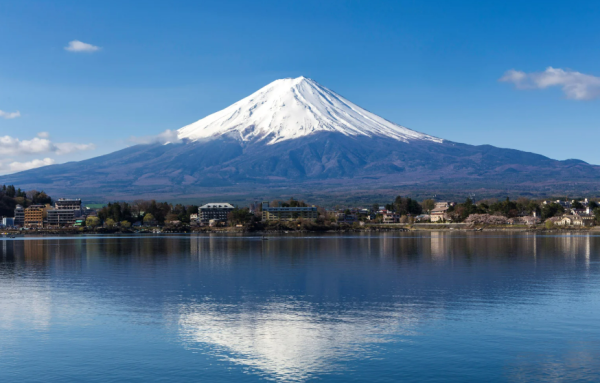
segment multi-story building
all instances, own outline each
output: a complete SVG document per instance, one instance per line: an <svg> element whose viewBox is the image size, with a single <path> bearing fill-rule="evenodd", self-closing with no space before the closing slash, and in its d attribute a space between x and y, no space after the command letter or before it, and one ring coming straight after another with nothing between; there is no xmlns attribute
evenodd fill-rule
<svg viewBox="0 0 600 383"><path fill-rule="evenodd" d="M24 209L24 227L34 228L38 227L39 228L43 227L44 213L46 206L44 205L32 205Z"/></svg>
<svg viewBox="0 0 600 383"><path fill-rule="evenodd" d="M67 226L73 226L76 220L82 217L83 213L81 199L73 199L61 198L55 201L55 208L47 211L47 220L48 226L58 227Z"/></svg>
<svg viewBox="0 0 600 383"><path fill-rule="evenodd" d="M59 199L55 201L55 209L62 210L81 210L82 206L81 199L75 199L59 198Z"/></svg>
<svg viewBox="0 0 600 383"><path fill-rule="evenodd" d="M208 224L211 220L215 220L219 221L226 222L227 220L228 213L234 210L234 206L228 203L208 203L198 208L199 212L199 220L201 224Z"/></svg>
<svg viewBox="0 0 600 383"><path fill-rule="evenodd" d="M11 227L15 225L14 222L14 218L12 217L3 217L2 220L2 226L5 227Z"/></svg>
<svg viewBox="0 0 600 383"><path fill-rule="evenodd" d="M262 221L294 221L298 219L315 220L318 218L318 214L317 207L314 206L310 207L270 207L268 201L262 202Z"/></svg>
<svg viewBox="0 0 600 383"><path fill-rule="evenodd" d="M53 209L48 209L47 212L47 222L48 226L58 227L67 226L72 226L75 222L76 218L78 218L82 215L76 215L77 212L80 212L80 210Z"/></svg>
<svg viewBox="0 0 600 383"><path fill-rule="evenodd" d="M24 226L24 217L25 219L24 207L21 205L16 205L16 207L14 213L14 225L17 226Z"/></svg>

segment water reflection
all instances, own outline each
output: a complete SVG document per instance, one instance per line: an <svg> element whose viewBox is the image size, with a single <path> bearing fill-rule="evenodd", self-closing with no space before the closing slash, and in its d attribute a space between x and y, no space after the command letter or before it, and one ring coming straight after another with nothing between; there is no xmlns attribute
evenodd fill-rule
<svg viewBox="0 0 600 383"><path fill-rule="evenodd" d="M570 339L589 340L598 326L585 321L600 311L592 299L600 292L598 285L600 238L591 235L543 236L532 234L486 235L477 234L433 233L424 235L378 235L294 237L271 237L267 242L258 237L191 236L153 237L92 237L3 240L0 247L0 352L20 347L13 333L21 329L43 332L48 338L57 337L56 328L65 323L86 333L97 318L115 318L127 336L143 328L153 334L168 333L166 344L174 344L189 357L190 364L179 368L194 377L194 356L200 354L238 367L246 376L296 382L338 374L349 379L370 380L360 372L366 362L387 363L386 376L396 380L408 376L440 378L435 372L456 362L451 355L460 354L465 360L481 357L459 346L464 343L475 349L497 341L492 331L499 327L506 346L500 346L492 359L499 363L479 372L478 380L500 375L510 380L529 380L546 376L564 376L567 380L598 376L599 343L570 343ZM520 332L524 322L540 332L538 340L551 339L537 347L526 339L536 337L536 331ZM163 362L141 347L139 352L158 366ZM549 342L560 350L546 351ZM124 346L117 336L114 347ZM148 375L146 380L158 380L156 375ZM580 361L560 363L564 359ZM588 373L577 375L585 367Z"/></svg>
<svg viewBox="0 0 600 383"><path fill-rule="evenodd" d="M303 302L282 301L255 305L221 305L213 303L192 304L181 308L180 324L182 340L186 346L192 349L203 349L205 345L213 346L212 352L231 361L251 368L253 372L282 381L303 381L320 373L326 373L342 369L340 362L356 358L368 359L377 356L377 344L390 341L388 335L412 335L413 324L420 319L416 313L362 307L356 310L339 310L339 307L319 307Z"/></svg>

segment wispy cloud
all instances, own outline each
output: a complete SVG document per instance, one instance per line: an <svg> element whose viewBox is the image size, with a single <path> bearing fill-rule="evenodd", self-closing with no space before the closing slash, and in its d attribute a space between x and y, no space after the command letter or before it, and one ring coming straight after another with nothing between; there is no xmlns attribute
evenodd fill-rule
<svg viewBox="0 0 600 383"><path fill-rule="evenodd" d="M55 152L58 155L62 155L80 151L95 150L95 144L87 144L65 143L55 143L54 145L56 149Z"/></svg>
<svg viewBox="0 0 600 383"><path fill-rule="evenodd" d="M181 143L182 141L178 136L178 130L170 130L168 129L163 132L159 134L150 136L134 137L129 137L129 142L136 144L147 144L158 143L162 144L175 143Z"/></svg>
<svg viewBox="0 0 600 383"><path fill-rule="evenodd" d="M600 77L598 77L570 70L565 70L558 68L549 67L544 71L527 73L512 69L506 72L498 81L513 83L517 89L544 89L555 86L561 87L566 97L570 99L579 100L590 100L600 97Z"/></svg>
<svg viewBox="0 0 600 383"><path fill-rule="evenodd" d="M40 167L54 164L55 160L51 158L46 158L42 159L36 159L29 161L23 162L19 162L15 161L11 162L0 163L0 173L3 174L18 172L31 169Z"/></svg>
<svg viewBox="0 0 600 383"><path fill-rule="evenodd" d="M0 110L0 117L6 119L13 119L21 116L20 112L19 111L11 112L7 112Z"/></svg>
<svg viewBox="0 0 600 383"><path fill-rule="evenodd" d="M19 138L8 136L0 136L0 155L25 155L45 153L53 153L59 155L67 154L79 151L92 150L96 147L92 144L62 143L54 143L47 137L49 136L47 132L42 132L38 134L38 136L28 140L20 140Z"/></svg>
<svg viewBox="0 0 600 383"><path fill-rule="evenodd" d="M85 43L78 40L74 40L70 42L69 42L68 46L64 47L65 50L72 52L88 52L88 53L97 51L101 49L100 47L92 45L92 44Z"/></svg>

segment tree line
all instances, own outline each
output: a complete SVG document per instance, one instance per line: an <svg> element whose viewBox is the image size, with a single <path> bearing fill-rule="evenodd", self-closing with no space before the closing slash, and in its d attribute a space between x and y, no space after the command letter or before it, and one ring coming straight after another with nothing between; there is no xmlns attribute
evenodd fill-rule
<svg viewBox="0 0 600 383"><path fill-rule="evenodd" d="M24 208L32 205L41 205L52 204L52 198L43 191L39 192L37 190L33 190L25 192L19 188L17 188L13 185L3 185L0 189L0 216L13 216L17 204L22 205Z"/></svg>
<svg viewBox="0 0 600 383"><path fill-rule="evenodd" d="M131 203L125 202L117 202L109 203L97 211L97 218L109 226L119 223L123 226L128 227L133 223L138 221L150 224L154 223L159 224L163 224L178 221L185 224L190 224L190 214L198 214L198 205L193 205L173 204L165 202L158 202L155 200L136 200Z"/></svg>

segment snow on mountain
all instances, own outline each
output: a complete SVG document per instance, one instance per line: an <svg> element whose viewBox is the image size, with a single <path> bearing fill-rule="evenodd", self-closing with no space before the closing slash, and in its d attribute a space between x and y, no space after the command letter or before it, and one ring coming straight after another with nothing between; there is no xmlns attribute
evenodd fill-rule
<svg viewBox="0 0 600 383"><path fill-rule="evenodd" d="M414 131L386 120L356 105L312 80L304 77L276 80L247 97L222 110L178 130L178 138L193 141L214 138L224 135L243 141L263 141L270 145L283 141L303 137L319 131L338 132L348 136L388 137L399 141L424 140L441 143L442 139Z"/></svg>

